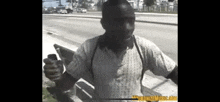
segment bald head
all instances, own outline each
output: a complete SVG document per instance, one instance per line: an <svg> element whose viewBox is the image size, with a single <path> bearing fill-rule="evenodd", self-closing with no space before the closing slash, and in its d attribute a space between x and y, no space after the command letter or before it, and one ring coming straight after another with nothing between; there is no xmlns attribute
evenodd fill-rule
<svg viewBox="0 0 220 102"><path fill-rule="evenodd" d="M124 18L126 17L131 18L135 18L134 10L131 6L130 3L127 2L127 0L109 0L103 4L102 13L102 17L104 20L108 20L112 18Z"/></svg>

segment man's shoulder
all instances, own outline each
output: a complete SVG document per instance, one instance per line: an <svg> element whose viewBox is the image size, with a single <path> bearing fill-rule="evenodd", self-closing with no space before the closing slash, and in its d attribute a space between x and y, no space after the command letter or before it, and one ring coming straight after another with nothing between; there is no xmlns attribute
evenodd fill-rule
<svg viewBox="0 0 220 102"><path fill-rule="evenodd" d="M92 51L95 47L100 36L101 35L97 36L96 36L92 38L87 39L82 45L84 49L85 53L89 53L92 52Z"/></svg>
<svg viewBox="0 0 220 102"><path fill-rule="evenodd" d="M155 44L151 41L143 37L136 35L135 34L135 38L137 43L140 47L147 48L151 47L153 45L154 47Z"/></svg>
<svg viewBox="0 0 220 102"><path fill-rule="evenodd" d="M85 41L85 43L91 44L95 44L98 40L98 38L102 35L98 35L100 36L97 36L90 38Z"/></svg>
<svg viewBox="0 0 220 102"><path fill-rule="evenodd" d="M160 54L161 52L161 51L157 45L151 41L145 38L139 36L135 36L138 46L143 50L141 51L145 51L145 53L148 53L153 51L155 55L156 54Z"/></svg>

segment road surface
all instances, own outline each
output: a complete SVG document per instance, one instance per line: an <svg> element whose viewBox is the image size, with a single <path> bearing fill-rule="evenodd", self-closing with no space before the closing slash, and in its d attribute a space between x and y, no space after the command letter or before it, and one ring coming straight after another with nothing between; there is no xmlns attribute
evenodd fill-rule
<svg viewBox="0 0 220 102"><path fill-rule="evenodd" d="M169 14L153 13L143 13L135 12L136 21L139 22L144 22L142 21L150 23L163 24L173 25L177 26L178 24L178 19L177 21L178 15L176 14ZM94 12L80 13L72 12L74 13L66 14L50 14L48 15L60 16L64 16L71 17L69 16L81 17L96 18L100 19L102 17L102 13L100 12ZM45 14L43 15L47 15L49 14Z"/></svg>
<svg viewBox="0 0 220 102"><path fill-rule="evenodd" d="M96 36L101 35L105 32L100 23L100 19L84 18L60 16L46 15L42 15L43 19L43 30L45 30L49 32L55 33L64 37L60 38L60 39L68 42L77 46L81 46L79 45L85 41L85 40ZM178 38L177 30L177 26L168 25L154 24L149 23L135 22L135 28L134 35L138 35L150 40L154 42L164 53L170 57L177 63L178 63L177 56L177 36Z"/></svg>

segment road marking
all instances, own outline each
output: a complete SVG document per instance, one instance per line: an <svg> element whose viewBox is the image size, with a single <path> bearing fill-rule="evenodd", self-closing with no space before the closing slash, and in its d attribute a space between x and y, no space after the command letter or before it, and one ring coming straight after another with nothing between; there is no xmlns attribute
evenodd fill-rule
<svg viewBox="0 0 220 102"><path fill-rule="evenodd" d="M85 18L75 17L69 17L65 19L81 19L86 20L84 19L94 21L95 20L100 21L100 19L89 18Z"/></svg>

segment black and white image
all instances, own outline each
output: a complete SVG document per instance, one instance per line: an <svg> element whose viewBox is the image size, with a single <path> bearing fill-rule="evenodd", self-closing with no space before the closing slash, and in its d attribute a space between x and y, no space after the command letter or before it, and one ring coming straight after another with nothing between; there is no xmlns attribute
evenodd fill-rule
<svg viewBox="0 0 220 102"><path fill-rule="evenodd" d="M42 46L43 50L42 61L42 101L45 102L134 102L140 99L132 96L148 97L155 95L158 99L153 99L140 100L141 102L161 102L164 100L158 98L157 96L178 97L178 37L178 21L178 0L42 0ZM177 98L167 98L166 102L177 102Z"/></svg>

